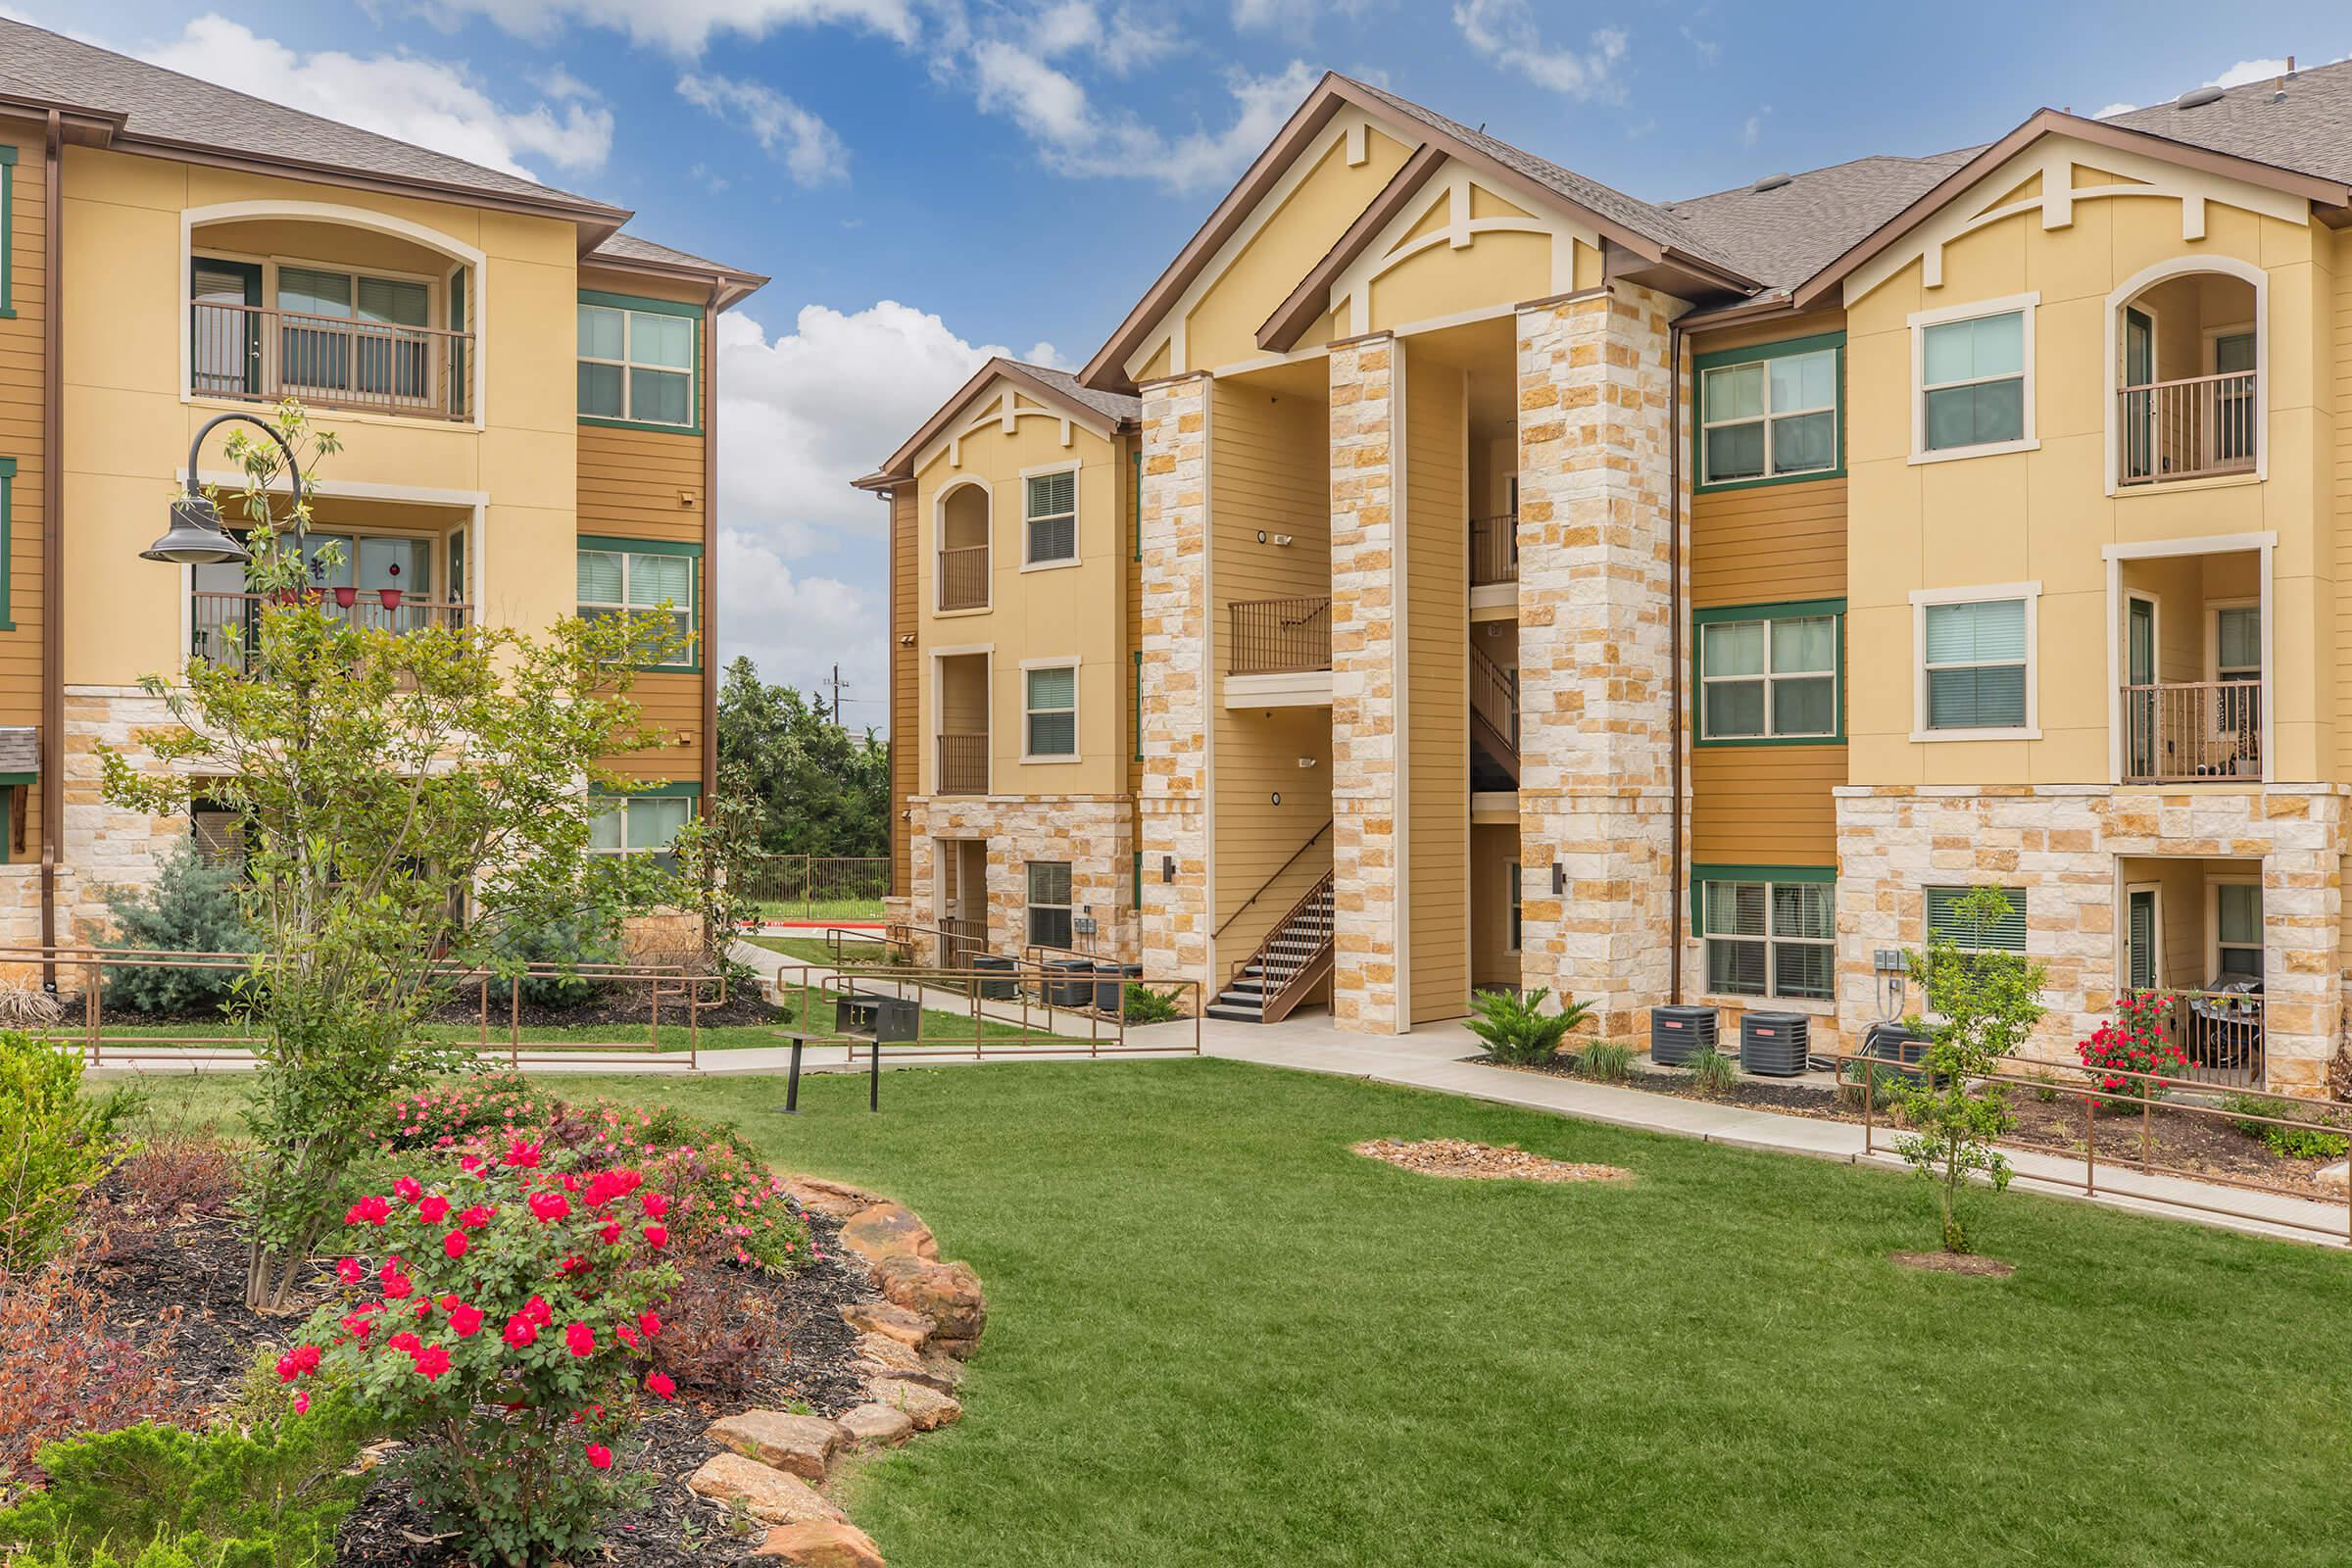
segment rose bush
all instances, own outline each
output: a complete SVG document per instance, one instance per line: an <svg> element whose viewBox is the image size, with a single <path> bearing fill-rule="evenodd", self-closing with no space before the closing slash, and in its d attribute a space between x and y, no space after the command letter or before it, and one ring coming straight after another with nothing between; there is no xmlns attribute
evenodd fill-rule
<svg viewBox="0 0 2352 1568"><path fill-rule="evenodd" d="M670 1380L647 1369L647 1343L662 1332L661 1310L678 1276L668 1259L670 1200L631 1164L583 1161L520 1134L494 1148L467 1149L455 1168L397 1178L390 1193L365 1196L345 1215L351 1249L336 1270L351 1296L320 1312L276 1367L303 1409L308 1381L326 1374L408 1446L399 1461L415 1496L440 1527L456 1531L474 1561L521 1565L583 1552L595 1545L600 1523L633 1489L615 1458L640 1396L669 1397Z"/></svg>
<svg viewBox="0 0 2352 1568"><path fill-rule="evenodd" d="M2116 1020L2102 1025L2079 1045L2079 1057L2100 1091L2117 1098L2092 1101L2100 1108L2139 1108L2147 1102L2163 1098L2164 1088L2125 1074L2141 1073L2169 1077L2182 1076L2189 1064L2185 1052L2170 1038L2168 1023L2176 1001L2168 992L2125 992L2118 1000Z"/></svg>

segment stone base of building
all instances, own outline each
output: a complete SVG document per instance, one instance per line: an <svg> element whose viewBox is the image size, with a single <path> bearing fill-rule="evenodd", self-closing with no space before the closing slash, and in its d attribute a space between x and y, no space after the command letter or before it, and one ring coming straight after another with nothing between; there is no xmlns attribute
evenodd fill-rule
<svg viewBox="0 0 2352 1568"><path fill-rule="evenodd" d="M1838 1015L1840 1032L1854 1040L1883 1010L1872 956L1881 949L1918 950L1925 945L1925 888L1991 884L2025 891L2029 956L2046 968L2045 1014L2029 1051L2053 1062L2078 1063L2077 1044L2109 1018L2126 970L2122 920L2128 860L2198 859L2239 861L2262 888L2264 985L2263 1058L2268 1087L2282 1093L2319 1094L2339 1045L2344 1013L2341 881L2345 845L2343 796L2333 785L2211 786L2180 791L2127 787L2055 785L2003 787L1841 787L1836 793L1840 864L1838 886ZM2169 990L2196 989L2207 976L2168 976Z"/></svg>
<svg viewBox="0 0 2352 1568"><path fill-rule="evenodd" d="M1524 989L1545 988L1564 1004L1571 999L1592 1004L1589 1032L1610 1039L1646 1041L1650 1008L1666 1001L1670 977L1672 835L1669 804L1664 796L1542 797L1522 792L1519 838L1524 866L1521 984ZM1554 895L1551 867L1559 864L1561 893Z"/></svg>
<svg viewBox="0 0 2352 1568"><path fill-rule="evenodd" d="M1074 930L1073 946L1111 961L1135 962L1140 941L1134 911L1134 822L1132 802L1125 796L1052 796L1023 798L915 797L907 800L910 863L909 896L893 904L891 918L904 918L914 934L916 962L939 961L941 919L956 913L947 901L955 870L941 864L941 841L982 841L985 845L985 898L979 904L987 953L1015 957L1029 945L1028 867L1032 861L1066 862L1071 870L1070 907L1074 922L1090 915L1097 925L1092 939Z"/></svg>

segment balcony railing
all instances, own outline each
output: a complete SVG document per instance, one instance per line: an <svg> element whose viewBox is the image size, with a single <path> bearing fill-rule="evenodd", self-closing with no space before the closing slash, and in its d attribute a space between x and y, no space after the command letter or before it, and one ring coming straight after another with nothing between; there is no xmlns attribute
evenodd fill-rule
<svg viewBox="0 0 2352 1568"><path fill-rule="evenodd" d="M985 608L990 602L989 564L990 547L983 545L940 550L938 554L938 609L942 612Z"/></svg>
<svg viewBox="0 0 2352 1568"><path fill-rule="evenodd" d="M281 596L219 592L192 592L190 656L239 672L249 669L259 653L261 616L266 608L290 602ZM322 588L310 591L314 601L337 618L365 628L408 634L431 628L458 628L471 623L469 605L421 601L405 597L399 590Z"/></svg>
<svg viewBox="0 0 2352 1568"><path fill-rule="evenodd" d="M2124 388L2119 391L2118 476L2122 485L2134 486L2244 472L2254 469L2257 445L2257 371L2239 371Z"/></svg>
<svg viewBox="0 0 2352 1568"><path fill-rule="evenodd" d="M1277 674L1329 670L1332 664L1331 599L1326 597L1236 602L1229 607L1231 618L1230 673L1234 675Z"/></svg>
<svg viewBox="0 0 2352 1568"><path fill-rule="evenodd" d="M472 333L277 311L235 303L191 302L190 391L197 395L271 404L290 396L318 407L460 419L469 417Z"/></svg>
<svg viewBox="0 0 2352 1568"><path fill-rule="evenodd" d="M2124 735L2123 769L2127 783L2185 782L2232 778L2262 778L2262 684L2258 679L2191 683L2125 686L2122 690Z"/></svg>
<svg viewBox="0 0 2352 1568"><path fill-rule="evenodd" d="M1474 518L1470 521L1470 580L1472 587L1513 582L1518 579L1517 514L1512 513L1494 516Z"/></svg>
<svg viewBox="0 0 2352 1568"><path fill-rule="evenodd" d="M948 732L937 735L937 795L985 796L989 788L988 735L984 733L962 733Z"/></svg>

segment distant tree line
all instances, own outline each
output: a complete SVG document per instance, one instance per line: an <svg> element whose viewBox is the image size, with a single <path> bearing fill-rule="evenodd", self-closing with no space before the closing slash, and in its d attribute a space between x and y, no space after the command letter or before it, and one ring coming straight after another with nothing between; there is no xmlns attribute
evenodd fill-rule
<svg viewBox="0 0 2352 1568"><path fill-rule="evenodd" d="M748 803L758 852L831 857L883 857L890 853L890 746L867 729L853 736L819 699L805 699L796 688L763 683L751 659L739 657L728 665L718 698L717 721L720 767L729 793Z"/></svg>

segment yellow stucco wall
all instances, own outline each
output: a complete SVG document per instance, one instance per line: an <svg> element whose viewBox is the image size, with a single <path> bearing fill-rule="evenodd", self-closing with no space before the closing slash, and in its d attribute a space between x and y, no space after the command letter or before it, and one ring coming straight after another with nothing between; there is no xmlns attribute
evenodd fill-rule
<svg viewBox="0 0 2352 1568"><path fill-rule="evenodd" d="M189 436L212 415L240 405L183 394L180 350L187 323L183 213L232 202L303 203L404 220L484 255L475 299L484 426L410 416L320 411L318 422L340 433L345 447L323 469L326 489L449 495L453 526L478 494L488 498L479 544L485 619L539 627L573 610L576 229L566 221L318 185L92 149L67 149L64 203L66 379L65 504L78 549L69 558L63 675L68 684L121 685L178 664L182 600L178 574L135 560L161 528ZM332 214L312 214L307 236L247 224L242 237L290 243L290 254L366 261L366 230L336 230ZM221 433L206 450L204 468L226 468ZM394 266L418 254L405 239L383 245Z"/></svg>
<svg viewBox="0 0 2352 1568"><path fill-rule="evenodd" d="M991 792L999 795L1115 794L1123 787L1132 670L1123 646L1129 529L1123 446L1073 422L1065 446L1061 416L1023 398L1010 435L994 419L961 437L954 451L944 442L916 473L914 546L919 646L927 656L938 649L987 647L990 657ZM990 605L982 611L938 612L936 549L941 497L966 482L978 482L990 493ZM1023 661L1068 659L1078 662L1079 760L1069 762L1022 762L1024 701ZM1023 471L1077 463L1077 564L1024 568ZM921 734L933 733L935 670L928 656L917 673ZM951 428L996 403L999 393L984 391Z"/></svg>
<svg viewBox="0 0 2352 1568"><path fill-rule="evenodd" d="M2251 208L2277 205L2208 177L2175 171L2174 182L2205 196L2205 237L2184 240L2182 201L2176 194L2078 199L2066 226L2046 228L2038 210L2004 218L1941 246L1942 284L1930 288L1921 258L1847 297L1848 356L1850 780L1858 785L2103 782L2110 776L2106 545L2269 532L2278 535L2273 586L2275 660L2298 677L2274 682L2272 780L2336 776L2332 663L2335 559L2319 523L2331 489L2332 354L2322 308L2334 292L2326 231ZM2262 270L2267 288L2268 479L2236 476L2107 493L2109 295L2146 268L2180 257L2230 258ZM2038 582L2038 740L1915 742L1914 590ZM1912 313L2034 292L2034 451L1912 463ZM1973 212L2026 183L2016 166L1987 177Z"/></svg>

